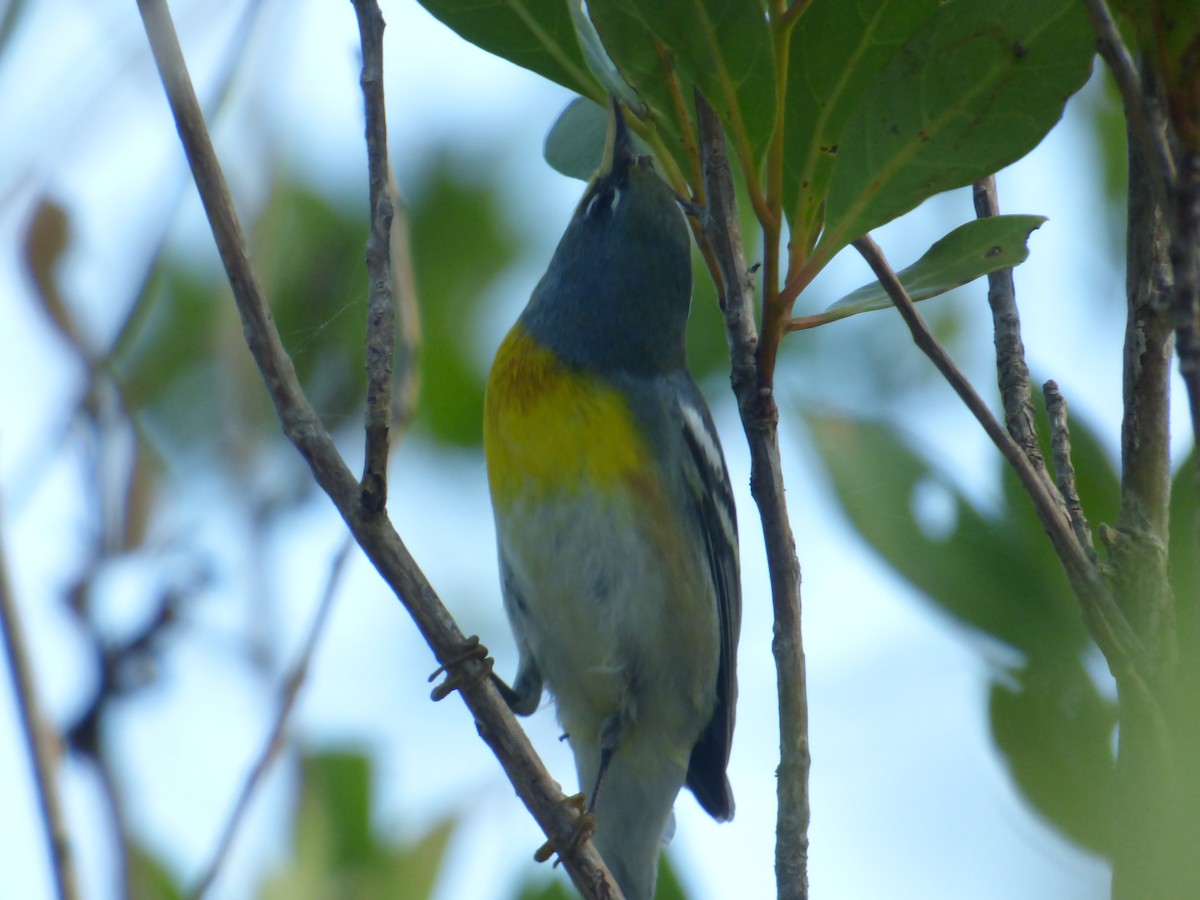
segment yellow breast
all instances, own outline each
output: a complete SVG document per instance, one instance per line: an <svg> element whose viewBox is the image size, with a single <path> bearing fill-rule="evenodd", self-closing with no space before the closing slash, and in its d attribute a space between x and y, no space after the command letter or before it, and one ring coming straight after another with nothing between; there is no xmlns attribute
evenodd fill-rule
<svg viewBox="0 0 1200 900"><path fill-rule="evenodd" d="M645 472L646 448L624 398L598 378L563 365L529 335L519 323L509 333L498 350L488 381L485 405L484 446L493 501L499 503L583 484L595 489L638 480Z"/></svg>

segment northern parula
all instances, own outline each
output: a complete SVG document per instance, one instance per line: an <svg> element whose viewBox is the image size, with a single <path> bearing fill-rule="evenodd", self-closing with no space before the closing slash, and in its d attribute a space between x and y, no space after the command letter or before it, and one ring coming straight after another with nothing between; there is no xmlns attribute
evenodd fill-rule
<svg viewBox="0 0 1200 900"><path fill-rule="evenodd" d="M527 715L537 709L544 685L553 694L596 825L594 843L628 900L650 900L654 893L660 847L670 828L674 800L684 784L716 820L730 820L735 806L726 773L734 724L737 646L741 614L736 514L725 462L708 409L685 365L685 328L691 300L690 237L673 191L636 152L619 104L613 99L604 156L526 308L497 351L486 390L484 445L498 541L503 598L520 652L517 678L505 695L515 712Z"/></svg>

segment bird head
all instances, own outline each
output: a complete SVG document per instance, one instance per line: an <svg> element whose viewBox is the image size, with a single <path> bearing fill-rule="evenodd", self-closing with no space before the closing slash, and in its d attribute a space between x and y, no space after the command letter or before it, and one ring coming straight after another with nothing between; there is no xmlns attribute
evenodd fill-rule
<svg viewBox="0 0 1200 900"><path fill-rule="evenodd" d="M619 101L611 99L608 130L602 162L588 186L525 313L525 325L567 359L595 368L642 374L676 370L685 367L685 333L691 293L690 237L674 192L655 171L650 157L638 154Z"/></svg>

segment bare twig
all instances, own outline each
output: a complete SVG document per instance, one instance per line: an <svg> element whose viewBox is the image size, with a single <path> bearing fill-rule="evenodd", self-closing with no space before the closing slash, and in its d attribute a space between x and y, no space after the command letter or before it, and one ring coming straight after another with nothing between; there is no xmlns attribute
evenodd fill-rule
<svg viewBox="0 0 1200 900"><path fill-rule="evenodd" d="M361 507L359 486L299 385L293 366L282 345L248 255L245 240L194 93L170 15L163 0L138 0L138 5L175 121L237 304L247 345L259 368L285 435L300 453L350 529L356 541L409 612L440 663L453 671L458 690L474 717L479 733L495 754L516 791L557 850L576 887L588 898L616 898L620 893L590 841L579 841L581 816L565 799L487 674L491 665L478 654L464 654L466 639L407 550L384 511L368 516Z"/></svg>
<svg viewBox="0 0 1200 900"><path fill-rule="evenodd" d="M717 258L722 276L721 288L732 364L732 381L751 455L751 491L759 508L769 566L775 622L772 647L777 667L780 727L776 861L777 898L803 900L808 894L807 860L810 813L808 785L810 762L805 665L801 625L800 569L786 507L777 432L778 412L771 389L761 384L758 369L759 350L754 317L754 281L745 266L732 179L719 119L705 100L697 94L707 204L702 224Z"/></svg>
<svg viewBox="0 0 1200 900"><path fill-rule="evenodd" d="M1122 38L1105 0L1084 0L1098 38L1098 49L1113 75L1121 94L1130 131L1145 157L1150 174L1148 185L1161 209L1168 209L1170 201L1170 185L1175 181L1175 162L1168 142L1160 124L1155 124L1162 116L1152 116L1147 109L1147 96L1132 57Z"/></svg>
<svg viewBox="0 0 1200 900"><path fill-rule="evenodd" d="M1072 459L1069 430L1067 405L1055 381L1049 380L1043 386L1043 394L1049 419L1051 444L1058 491L1064 500L1071 525L1080 543L1094 562L1096 558L1091 532L1077 490L1075 472Z"/></svg>
<svg viewBox="0 0 1200 900"><path fill-rule="evenodd" d="M1063 501L1054 485L1048 483L1045 472L1036 469L987 406L930 331L877 245L868 235L853 242L893 301L911 331L915 343L933 362L979 422L1014 471L1028 495L1063 565L1083 613L1085 622L1118 681L1127 683L1147 698L1153 697L1140 670L1145 657L1142 645L1115 601L1096 567L1076 537Z"/></svg>
<svg viewBox="0 0 1200 900"><path fill-rule="evenodd" d="M57 772L60 744L41 711L34 680L33 668L24 639L3 545L0 540L0 630L4 635L5 650L37 793L41 814L40 819L46 841L59 900L76 900L79 896L69 837L66 827L58 791Z"/></svg>
<svg viewBox="0 0 1200 900"><path fill-rule="evenodd" d="M364 469L362 480L362 502L367 513L377 513L385 507L387 495L387 465L389 450L389 430L392 414L392 377L395 330L390 232L394 210L388 168L387 135L383 85L383 18L376 2L372 0L353 0L361 38L363 63L360 81L365 104L371 225L366 252L366 262L370 284L368 303L366 347L367 395Z"/></svg>
<svg viewBox="0 0 1200 900"><path fill-rule="evenodd" d="M283 748L284 734L301 688L305 682L310 664L330 613L347 560L354 545L352 538L348 535L331 562L323 591L304 642L291 669L282 683L274 718L263 746L248 774L224 828L212 857L187 897L198 900L207 893L229 853L235 837L253 798Z"/></svg>
<svg viewBox="0 0 1200 900"><path fill-rule="evenodd" d="M1007 428L1035 468L1044 469L1045 464L1038 441L1029 372L1026 363L1012 270L1005 269L988 274L988 301L992 312L998 381ZM988 176L973 185L973 197L977 216L981 218L1000 215L994 176Z"/></svg>

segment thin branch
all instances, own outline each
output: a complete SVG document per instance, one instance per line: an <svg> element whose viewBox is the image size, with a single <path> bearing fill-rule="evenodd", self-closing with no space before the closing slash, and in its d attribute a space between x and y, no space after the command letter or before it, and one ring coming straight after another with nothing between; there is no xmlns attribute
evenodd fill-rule
<svg viewBox="0 0 1200 900"><path fill-rule="evenodd" d="M366 262L370 283L367 316L366 353L367 391L365 454L362 484L362 502L367 513L377 513L385 507L387 496L387 468L392 407L393 350L395 342L395 324L390 233L394 211L388 167L387 134L383 84L383 33L385 24L377 4L371 0L353 0L361 38L363 63L360 81L365 107L371 225L366 251Z"/></svg>
<svg viewBox="0 0 1200 900"><path fill-rule="evenodd" d="M1091 532L1077 490L1075 470L1073 466L1069 432L1067 404L1055 381L1049 380L1043 386L1043 394L1050 424L1050 433L1057 488L1064 500L1071 525L1077 538L1092 560L1096 559Z"/></svg>
<svg viewBox="0 0 1200 900"><path fill-rule="evenodd" d="M361 504L359 486L300 387L293 366L284 349L248 255L245 240L190 81L171 17L163 0L138 0L138 5L175 121L237 305L247 345L259 368L284 433L300 453L350 529L361 548L409 612L440 664L447 667L485 742L492 749L516 791L557 850L576 887L585 897L611 900L621 895L590 841L579 841L581 814L566 801L488 675L491 663L476 652L464 653L470 645L407 550L385 512L366 516Z"/></svg>
<svg viewBox="0 0 1200 900"><path fill-rule="evenodd" d="M988 274L988 301L992 312L998 381L1007 428L1035 468L1045 471L1045 463L1038 440L1029 371L1026 363L1012 269L1005 269ZM994 176L988 176L973 185L973 198L977 216L982 218L1000 215Z"/></svg>
<svg viewBox="0 0 1200 900"><path fill-rule="evenodd" d="M1122 38L1105 0L1084 0L1098 39L1098 49L1113 75L1121 94L1128 124L1133 138L1139 145L1150 171L1149 187L1161 209L1168 209L1170 200L1170 185L1175 181L1175 166L1173 156L1164 132L1155 122L1162 116L1153 116L1147 108L1147 97L1132 57Z"/></svg>
<svg viewBox="0 0 1200 900"><path fill-rule="evenodd" d="M0 629L3 633L6 657L14 689L27 751L32 769L41 813L40 820L47 846L59 900L75 900L80 896L73 863L69 836L65 823L58 791L57 772L59 742L41 711L34 682L33 667L25 642L2 541L0 541Z"/></svg>
<svg viewBox="0 0 1200 900"><path fill-rule="evenodd" d="M1014 471L1028 495L1063 565L1081 608L1085 622L1118 681L1126 682L1153 703L1152 695L1140 670L1144 657L1143 648L1085 549L1078 541L1061 497L1056 490L1032 464L1021 449L995 417L945 350L936 340L878 247L868 235L853 242L855 247L866 260L902 315L918 347L930 358L979 422Z"/></svg>
<svg viewBox="0 0 1200 900"><path fill-rule="evenodd" d="M300 691L304 683L320 637L323 632L354 542L348 535L332 560L320 600L302 647L291 669L282 683L274 718L266 740L247 776L222 833L212 857L195 886L187 895L191 900L198 900L206 894L219 872L232 847L234 839L252 800L283 748L285 731Z"/></svg>
<svg viewBox="0 0 1200 900"><path fill-rule="evenodd" d="M807 858L810 809L808 786L810 763L805 665L801 626L800 568L787 512L777 434L778 412L771 389L760 382L754 312L754 280L745 267L735 197L721 123L712 108L697 95L707 200L702 223L719 263L723 281L725 321L732 362L731 380L751 454L751 490L759 509L768 560L775 622L772 647L777 668L781 746L777 788L778 795L776 861L777 897L783 900L804 900L808 894Z"/></svg>

